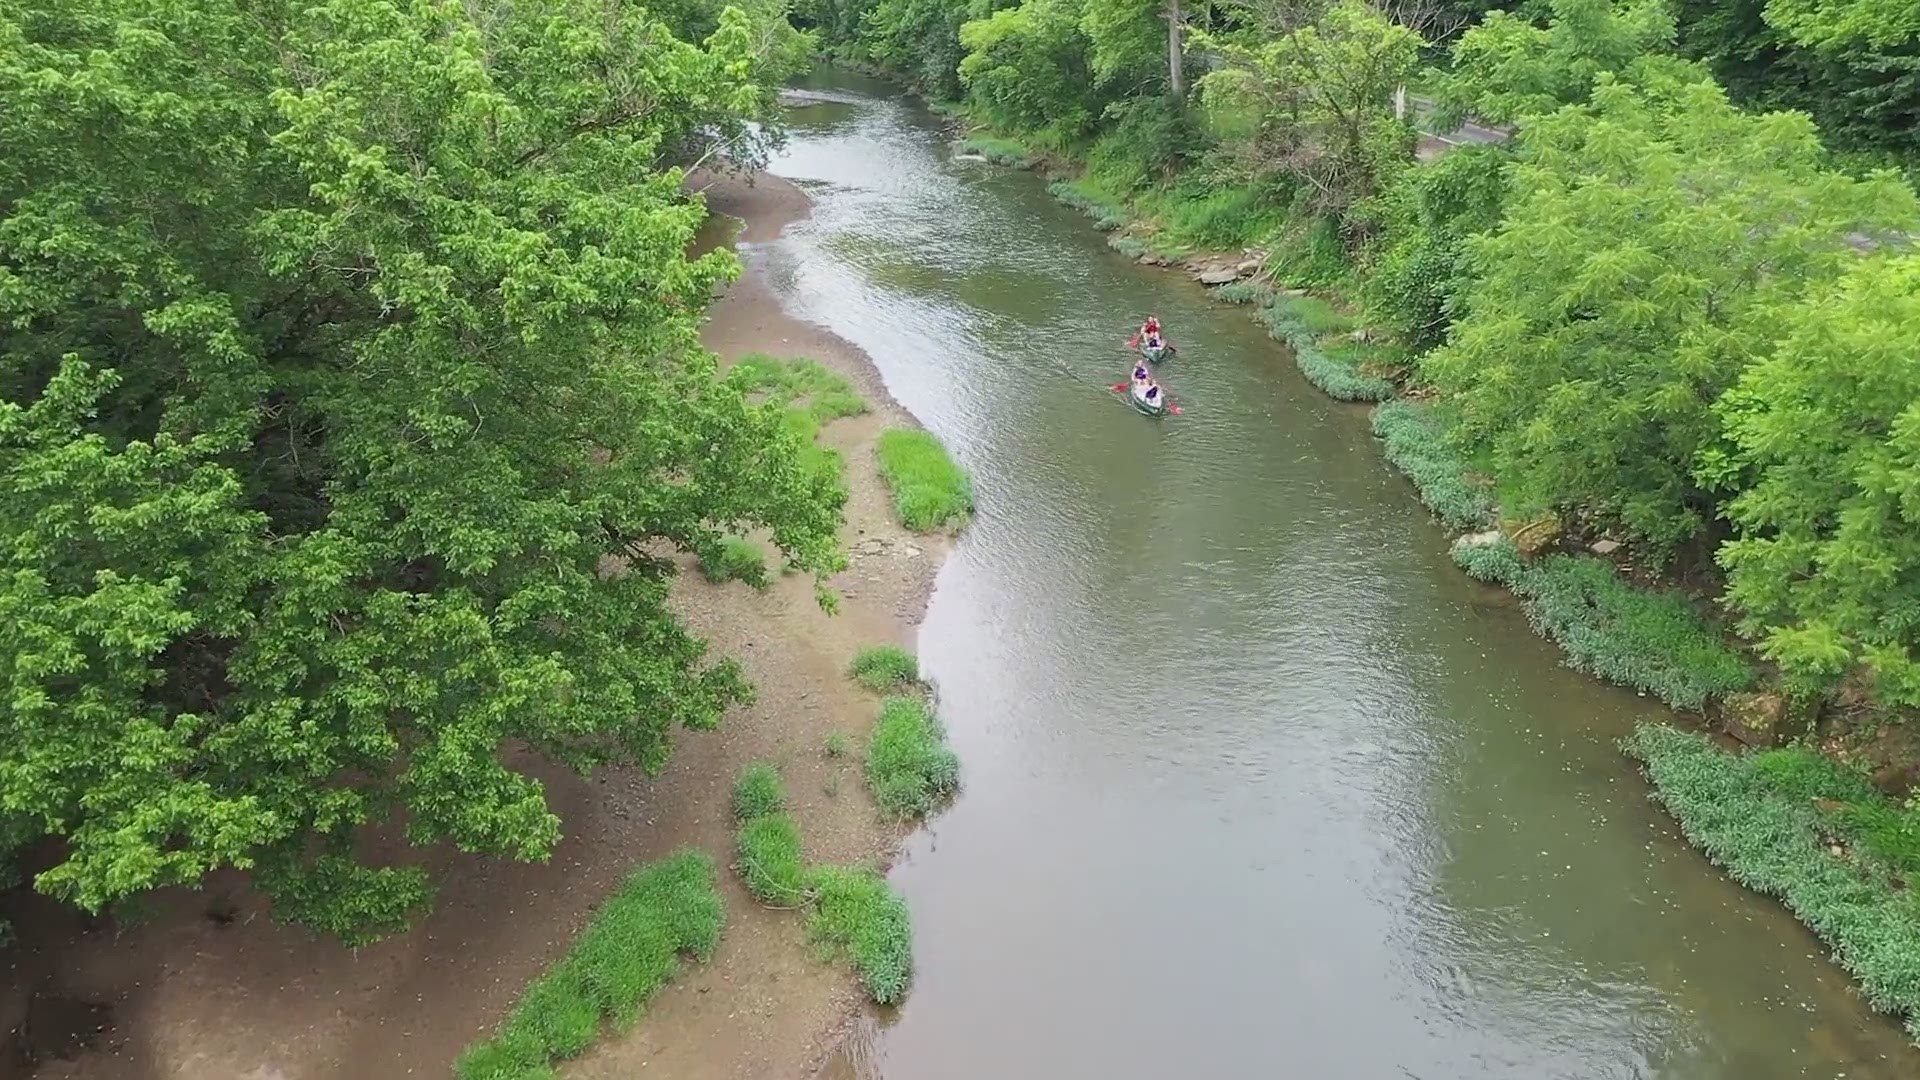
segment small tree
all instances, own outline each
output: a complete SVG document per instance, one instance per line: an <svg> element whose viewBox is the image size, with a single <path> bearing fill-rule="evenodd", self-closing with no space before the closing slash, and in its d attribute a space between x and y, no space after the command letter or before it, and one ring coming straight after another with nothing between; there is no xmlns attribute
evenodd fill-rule
<svg viewBox="0 0 1920 1080"><path fill-rule="evenodd" d="M1736 488L1725 512L1739 533L1719 554L1729 576L1728 602L1742 613L1742 630L1760 638L1766 653L1804 693L1822 692L1860 665L1874 676L1879 698L1892 706L1920 706L1920 438L1920 256L1869 258L1834 286L1823 287L1779 315L1783 334L1717 406L1726 442L1703 460L1704 479Z"/></svg>
<svg viewBox="0 0 1920 1080"><path fill-rule="evenodd" d="M1298 5L1282 0L1252 0L1237 7L1247 26L1241 31L1201 37L1221 55L1225 66L1201 79L1200 92L1226 151L1257 176L1283 175L1305 183L1313 193L1313 211L1340 215L1379 189L1382 179L1411 158L1412 130L1393 113L1394 94L1416 67L1424 41L1414 29L1391 20L1362 0L1341 0L1330 5Z"/></svg>

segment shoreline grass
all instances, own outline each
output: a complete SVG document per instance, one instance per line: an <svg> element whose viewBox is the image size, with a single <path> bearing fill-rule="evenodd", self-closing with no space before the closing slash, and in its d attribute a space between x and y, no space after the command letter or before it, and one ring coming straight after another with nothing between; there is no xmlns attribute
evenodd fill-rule
<svg viewBox="0 0 1920 1080"><path fill-rule="evenodd" d="M865 867L818 866L808 875L813 908L809 916L809 934L832 955L843 959L854 968L872 1001L884 1005L896 1004L905 996L912 974L912 940L910 914L904 899L877 870Z"/></svg>
<svg viewBox="0 0 1920 1080"><path fill-rule="evenodd" d="M1409 479L1422 503L1444 524L1457 529L1487 529L1496 523L1496 510L1488 492L1470 482L1466 461L1447 442L1445 426L1430 404L1406 399L1384 401L1371 415L1372 431L1382 441L1384 454L1389 463Z"/></svg>
<svg viewBox="0 0 1920 1080"><path fill-rule="evenodd" d="M530 984L496 1034L469 1047L458 1059L454 1071L459 1080L540 1080L552 1076L552 1063L578 1056L593 1043L609 1020L616 1031L632 1025L651 996L679 972L683 954L705 961L716 947L725 917L712 860L704 853L685 849L634 871L602 906L563 957Z"/></svg>
<svg viewBox="0 0 1920 1080"><path fill-rule="evenodd" d="M763 400L791 408L821 425L836 419L866 414L870 406L855 390L851 381L810 358L783 359L762 353L750 353L737 358L727 370L726 376L749 395L760 395Z"/></svg>
<svg viewBox="0 0 1920 1080"><path fill-rule="evenodd" d="M1737 755L1714 746L1704 735L1653 724L1640 726L1622 748L1642 764L1656 799L1675 817L1687 839L1717 866L1746 887L1778 899L1826 944L1834 961L1851 975L1872 1007L1902 1018L1909 1035L1920 1041L1920 905L1912 895L1846 861L1823 844L1823 823L1813 805L1773 787L1755 755Z"/></svg>
<svg viewBox="0 0 1920 1080"><path fill-rule="evenodd" d="M959 760L946 743L944 731L924 697L896 696L884 700L868 741L866 773L869 788L881 810L902 820L925 817L959 789Z"/></svg>
<svg viewBox="0 0 1920 1080"><path fill-rule="evenodd" d="M893 495L896 512L903 526L922 534L958 529L970 518L974 507L971 479L935 437L922 429L896 428L882 432L875 446L880 472Z"/></svg>
<svg viewBox="0 0 1920 1080"><path fill-rule="evenodd" d="M877 693L886 693L907 688L917 684L919 677L917 660L912 654L896 646L874 646L860 649L848 668L848 675L867 690Z"/></svg>
<svg viewBox="0 0 1920 1080"><path fill-rule="evenodd" d="M910 912L904 900L879 871L864 866L806 865L800 826L786 809L785 793L774 766L756 762L744 768L735 785L733 803L737 821L735 869L749 893L764 905L806 911L809 936L822 947L827 959L848 962L875 1003L893 1005L903 998L911 978L912 956Z"/></svg>
<svg viewBox="0 0 1920 1080"><path fill-rule="evenodd" d="M1521 599L1531 625L1565 652L1568 666L1654 696L1676 709L1698 711L1710 700L1748 688L1755 676L1749 663L1729 645L1680 592L1642 589L1623 579L1612 564L1598 558L1557 553L1528 564L1507 538L1503 537L1490 544L1455 542L1453 560L1475 578L1504 585Z"/></svg>

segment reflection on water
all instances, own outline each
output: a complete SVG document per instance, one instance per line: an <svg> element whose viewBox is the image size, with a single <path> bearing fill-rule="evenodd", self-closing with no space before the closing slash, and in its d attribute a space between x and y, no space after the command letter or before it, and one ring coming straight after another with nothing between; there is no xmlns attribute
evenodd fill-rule
<svg viewBox="0 0 1920 1080"><path fill-rule="evenodd" d="M1651 807L1613 742L1654 707L1565 670L1504 600L1465 579L1445 559L1445 540L1379 460L1362 413L1315 395L1253 323L1174 277L1127 264L1028 175L952 159L932 119L864 82L838 77L818 88L831 100L794 111L791 141L773 168L815 193L816 215L762 252L793 312L834 328L873 354L892 390L974 470L981 514L944 570L920 643L967 776L964 797L911 843L895 878L914 904L918 979L896 1023L857 1044L835 1068L900 1080L995 1077L1409 1077L1616 1078L1895 1077L1920 1071L1896 1026L1867 1012L1788 916L1712 873ZM1105 391L1130 363L1121 342L1150 309L1183 347L1163 375L1187 414L1157 422L1133 414Z"/></svg>

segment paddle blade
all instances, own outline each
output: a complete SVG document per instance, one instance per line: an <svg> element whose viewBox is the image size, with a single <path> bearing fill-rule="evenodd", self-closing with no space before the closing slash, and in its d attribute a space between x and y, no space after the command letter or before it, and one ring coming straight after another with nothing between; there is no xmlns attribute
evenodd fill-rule
<svg viewBox="0 0 1920 1080"><path fill-rule="evenodd" d="M1127 390L1127 384L1124 383L1113 385L1110 389L1116 392L1123 392Z"/></svg>

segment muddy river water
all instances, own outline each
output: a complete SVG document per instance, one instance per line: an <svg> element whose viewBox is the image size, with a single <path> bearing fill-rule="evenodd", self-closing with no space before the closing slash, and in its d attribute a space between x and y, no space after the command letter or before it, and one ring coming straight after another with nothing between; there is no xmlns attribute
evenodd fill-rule
<svg viewBox="0 0 1920 1080"><path fill-rule="evenodd" d="M895 395L953 448L974 473L981 513L944 569L918 644L966 772L964 796L910 843L893 875L914 908L918 973L910 1001L854 1045L839 1070L898 1080L1248 1078L1627 1078L1916 1077L1920 1062L1895 1025L1868 1012L1810 937L1778 907L1726 881L1682 843L1614 742L1657 706L1569 671L1508 603L1451 567L1446 539L1381 459L1362 412L1318 396L1256 324L1174 274L1131 265L1031 175L955 159L936 119L878 85L839 75L818 77L772 170L810 190L816 214L761 252L793 313L831 327L872 354ZM1105 392L1129 364L1120 343L1149 310L1182 349L1163 374L1184 416L1145 419Z"/></svg>

